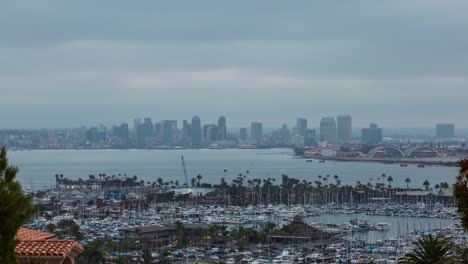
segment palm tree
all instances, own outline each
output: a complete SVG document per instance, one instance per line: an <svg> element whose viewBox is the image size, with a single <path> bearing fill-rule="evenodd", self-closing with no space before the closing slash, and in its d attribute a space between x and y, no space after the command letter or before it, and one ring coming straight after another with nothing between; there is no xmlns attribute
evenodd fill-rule
<svg viewBox="0 0 468 264"><path fill-rule="evenodd" d="M423 183L423 187L424 186L426 191L429 190L430 182L427 180L426 179Z"/></svg>
<svg viewBox="0 0 468 264"><path fill-rule="evenodd" d="M405 180L405 182L407 185L407 189L409 189L409 185L411 182L411 180L408 176Z"/></svg>
<svg viewBox="0 0 468 264"><path fill-rule="evenodd" d="M453 246L450 241L439 236L433 236L430 234L421 237L415 244L416 247L412 253L407 254L399 260L399 263L408 263L421 264L432 263L434 264L451 263L453 262Z"/></svg>
<svg viewBox="0 0 468 264"><path fill-rule="evenodd" d="M392 176L388 176L387 180L388 184L388 187L391 188L392 187L393 177Z"/></svg>

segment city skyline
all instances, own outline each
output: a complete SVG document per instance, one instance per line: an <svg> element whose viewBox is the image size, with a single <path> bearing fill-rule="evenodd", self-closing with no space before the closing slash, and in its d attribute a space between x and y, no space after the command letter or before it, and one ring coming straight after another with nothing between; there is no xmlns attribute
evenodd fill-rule
<svg viewBox="0 0 468 264"><path fill-rule="evenodd" d="M468 129L468 122L462 109L468 94L468 59L466 54L468 18L464 12L468 7L466 2L449 3L432 1L395 1L380 3L369 1L365 4L299 1L295 3L272 1L222 3L206 0L206 4L146 2L140 5L128 2L93 2L84 0L71 4L52 0L48 4L31 2L20 4L16 2L6 3L0 11L2 42L0 46L0 85L1 89L0 112L4 115L0 128L68 127L79 125L103 123L108 125L119 120L131 120L142 113L155 117L159 116L174 120L182 120L193 113L210 120L216 120L218 111L229 117L233 126L241 127L253 120L262 120L265 127L276 127L281 121L297 116L309 117L310 124L317 124L321 116L347 112L354 116L353 123L363 128L371 121L390 127L431 127L435 123L449 122Z"/></svg>

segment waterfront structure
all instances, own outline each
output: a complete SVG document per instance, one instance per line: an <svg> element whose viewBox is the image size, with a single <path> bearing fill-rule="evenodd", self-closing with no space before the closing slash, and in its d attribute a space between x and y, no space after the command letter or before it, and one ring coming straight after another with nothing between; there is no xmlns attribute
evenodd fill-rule
<svg viewBox="0 0 468 264"><path fill-rule="evenodd" d="M437 157L439 156L439 152L435 149L430 147L411 147L409 148L404 150L404 153L406 157L411 158L432 158Z"/></svg>
<svg viewBox="0 0 468 264"><path fill-rule="evenodd" d="M130 244L139 241L139 243L143 249L156 249L169 244L178 238L179 233L176 224L167 224L165 225L156 225L132 228L124 229L120 230L120 242ZM186 237L193 237L198 230L208 229L210 225L202 224L184 224L184 229Z"/></svg>
<svg viewBox="0 0 468 264"><path fill-rule="evenodd" d="M295 134L301 136L306 136L307 128L307 119L303 118L298 118L296 121L296 127Z"/></svg>
<svg viewBox="0 0 468 264"><path fill-rule="evenodd" d="M367 155L368 157L377 158L401 158L405 156L405 154L400 149L393 147L375 147L369 151Z"/></svg>
<svg viewBox="0 0 468 264"><path fill-rule="evenodd" d="M323 117L320 122L320 135L321 141L334 142L335 142L337 137L336 134L336 123L334 118L332 117Z"/></svg>
<svg viewBox="0 0 468 264"><path fill-rule="evenodd" d="M454 138L455 136L455 125L453 124L436 124L436 137L439 138Z"/></svg>
<svg viewBox="0 0 468 264"><path fill-rule="evenodd" d="M363 144L370 145L375 145L379 144L383 142L383 129L378 127L378 125L374 123L370 123L369 128L363 128L361 131L361 139Z"/></svg>
<svg viewBox="0 0 468 264"><path fill-rule="evenodd" d="M200 119L198 116L194 116L192 119L191 128L191 145L194 146L201 146L201 136L202 138L201 123Z"/></svg>
<svg viewBox="0 0 468 264"><path fill-rule="evenodd" d="M217 124L218 133L217 138L219 141L223 141L226 140L227 134L226 119L224 116L220 116L218 120L218 126Z"/></svg>
<svg viewBox="0 0 468 264"><path fill-rule="evenodd" d="M251 139L254 143L258 143L262 140L263 134L263 132L262 123L258 122L252 122L251 125Z"/></svg>
<svg viewBox="0 0 468 264"><path fill-rule="evenodd" d="M340 143L347 143L351 140L352 132L352 119L351 115L338 115L337 118L337 138Z"/></svg>

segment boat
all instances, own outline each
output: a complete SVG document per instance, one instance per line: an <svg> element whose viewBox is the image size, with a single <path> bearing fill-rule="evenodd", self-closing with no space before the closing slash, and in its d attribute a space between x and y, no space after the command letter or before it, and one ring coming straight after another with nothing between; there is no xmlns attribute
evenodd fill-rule
<svg viewBox="0 0 468 264"><path fill-rule="evenodd" d="M319 163L325 163L325 160L319 160Z"/></svg>
<svg viewBox="0 0 468 264"><path fill-rule="evenodd" d="M390 224L385 222L380 222L382 223L379 223L375 226L376 230L383 231L389 230L390 228Z"/></svg>
<svg viewBox="0 0 468 264"><path fill-rule="evenodd" d="M423 168L426 166L423 164L418 164L417 167L419 168Z"/></svg>
<svg viewBox="0 0 468 264"><path fill-rule="evenodd" d="M307 162L313 162L313 160L309 159L307 160L305 161Z"/></svg>
<svg viewBox="0 0 468 264"><path fill-rule="evenodd" d="M402 163L401 165L400 163L400 167L407 167L409 165L407 164Z"/></svg>

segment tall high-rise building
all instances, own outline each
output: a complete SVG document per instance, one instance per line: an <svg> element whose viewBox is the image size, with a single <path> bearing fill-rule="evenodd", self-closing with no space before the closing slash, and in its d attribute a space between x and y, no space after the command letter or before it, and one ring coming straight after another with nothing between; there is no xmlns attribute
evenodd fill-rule
<svg viewBox="0 0 468 264"><path fill-rule="evenodd" d="M439 138L454 138L455 136L455 125L453 124L436 124L436 137Z"/></svg>
<svg viewBox="0 0 468 264"><path fill-rule="evenodd" d="M151 118L144 118L144 121L142 125L142 129L143 145L148 146L153 145L154 143L154 126L152 121Z"/></svg>
<svg viewBox="0 0 468 264"><path fill-rule="evenodd" d="M160 122L155 122L154 126L155 136L155 143L157 144L161 144L162 140L162 123Z"/></svg>
<svg viewBox="0 0 468 264"><path fill-rule="evenodd" d="M224 141L226 139L227 131L226 122L226 118L224 116L220 116L218 120L218 124L217 129L218 129L218 133L217 137L219 141Z"/></svg>
<svg viewBox="0 0 468 264"><path fill-rule="evenodd" d="M170 120L165 120L161 121L162 130L161 141L162 145L168 145L166 146L172 145L174 144L173 137L173 125Z"/></svg>
<svg viewBox="0 0 468 264"><path fill-rule="evenodd" d="M363 128L361 131L361 137L362 143L366 144L367 145L376 145L382 142L383 142L383 129L378 127L378 125L374 123L370 123L369 128Z"/></svg>
<svg viewBox="0 0 468 264"><path fill-rule="evenodd" d="M351 115L338 115L337 120L337 135L338 141L342 143L346 143L350 141L351 140L352 130L352 119Z"/></svg>
<svg viewBox="0 0 468 264"><path fill-rule="evenodd" d="M248 139L247 128L240 128L240 140L245 141Z"/></svg>
<svg viewBox="0 0 468 264"><path fill-rule="evenodd" d="M190 126L187 120L183 120L182 127L181 144L181 145L186 146L190 144Z"/></svg>
<svg viewBox="0 0 468 264"><path fill-rule="evenodd" d="M263 132L262 123L256 122L252 122L251 125L251 140L255 142L258 142L262 140L263 136Z"/></svg>
<svg viewBox="0 0 468 264"><path fill-rule="evenodd" d="M304 136L306 135L307 127L307 119L303 118L298 118L296 124L296 134L300 136Z"/></svg>
<svg viewBox="0 0 468 264"><path fill-rule="evenodd" d="M335 142L337 138L336 123L334 117L323 117L320 122L320 136L322 141L333 142Z"/></svg>
<svg viewBox="0 0 468 264"><path fill-rule="evenodd" d="M204 142L206 142L208 144L214 142L218 140L218 127L214 124L208 124L203 126L203 134Z"/></svg>
<svg viewBox="0 0 468 264"><path fill-rule="evenodd" d="M134 144L138 147L142 147L144 144L144 131L142 123L140 118L136 118L134 119L133 134Z"/></svg>
<svg viewBox="0 0 468 264"><path fill-rule="evenodd" d="M191 128L191 145L194 146L200 146L201 144L202 132L201 125L201 121L199 117L198 116L194 116L192 119Z"/></svg>

